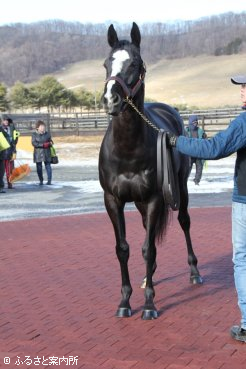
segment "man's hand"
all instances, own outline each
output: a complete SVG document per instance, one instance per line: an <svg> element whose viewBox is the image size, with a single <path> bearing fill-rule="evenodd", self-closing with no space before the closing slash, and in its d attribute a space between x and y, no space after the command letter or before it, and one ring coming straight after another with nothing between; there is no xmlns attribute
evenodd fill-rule
<svg viewBox="0 0 246 369"><path fill-rule="evenodd" d="M44 148L46 149L51 147L52 146L51 142L44 142L43 147Z"/></svg>
<svg viewBox="0 0 246 369"><path fill-rule="evenodd" d="M178 137L178 135L177 137L174 133L168 132L167 133L167 145L170 147L175 147L176 145L176 141Z"/></svg>

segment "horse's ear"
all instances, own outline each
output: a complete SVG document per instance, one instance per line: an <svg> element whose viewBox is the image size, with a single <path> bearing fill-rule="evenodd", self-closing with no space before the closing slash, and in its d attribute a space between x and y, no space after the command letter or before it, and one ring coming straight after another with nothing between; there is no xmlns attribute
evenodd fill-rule
<svg viewBox="0 0 246 369"><path fill-rule="evenodd" d="M114 24L111 24L108 29L108 41L109 45L113 48L118 41L118 37L113 25Z"/></svg>
<svg viewBox="0 0 246 369"><path fill-rule="evenodd" d="M138 26L134 21L132 27L131 31L131 35L132 43L139 48L140 47L141 37L140 31Z"/></svg>

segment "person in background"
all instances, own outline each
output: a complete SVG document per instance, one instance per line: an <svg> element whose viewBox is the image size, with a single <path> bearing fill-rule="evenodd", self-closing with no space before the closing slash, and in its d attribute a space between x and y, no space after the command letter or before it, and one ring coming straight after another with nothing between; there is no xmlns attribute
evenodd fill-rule
<svg viewBox="0 0 246 369"><path fill-rule="evenodd" d="M19 135L15 128L15 126L12 119L5 115L3 115L2 120L2 128L5 133L10 146L9 148L3 151L2 156L4 160L4 164L5 170L8 189L12 189L13 188L12 184L9 179L14 167L14 160L16 156L16 147L18 140Z"/></svg>
<svg viewBox="0 0 246 369"><path fill-rule="evenodd" d="M34 163L36 163L37 174L39 179L39 185L43 185L43 168L42 163L44 162L45 167L47 175L47 185L51 185L52 180L51 157L50 148L52 145L52 141L50 133L46 131L46 126L44 122L39 119L36 124L36 131L32 135L32 144L34 148L34 152L33 157Z"/></svg>
<svg viewBox="0 0 246 369"><path fill-rule="evenodd" d="M206 140L181 136L177 137L171 133L167 133L168 141L169 146L174 147L182 153L191 156L206 159L218 159L226 157L236 152L237 156L235 165L234 178L234 185L232 199L232 236L233 252L234 274L235 285L238 297L238 304L241 314L241 320L240 325L232 326L230 333L232 338L239 341L246 342L246 110L233 120L229 125L227 129L216 134L213 138ZM246 109L246 75L244 76L238 76L230 78L232 83L240 86L241 99L243 103L243 109Z"/></svg>
<svg viewBox="0 0 246 369"><path fill-rule="evenodd" d="M187 127L185 129L187 137L194 138L207 138L206 134L202 128L198 127L198 119L197 115L191 115L189 118L189 123ZM196 169L194 181L195 185L199 185L202 175L204 160L201 159L196 157L190 157L189 168L189 170L190 174L192 170L193 164L195 164Z"/></svg>
<svg viewBox="0 0 246 369"><path fill-rule="evenodd" d="M6 132L3 128L1 124L0 127L0 194L5 193L4 186L4 177L5 171L4 160L6 148L7 148L10 146L8 142L8 137Z"/></svg>
<svg viewBox="0 0 246 369"><path fill-rule="evenodd" d="M5 193L4 188L4 179L3 181L5 171L4 168L4 162L1 158L1 151L0 154L0 193Z"/></svg>

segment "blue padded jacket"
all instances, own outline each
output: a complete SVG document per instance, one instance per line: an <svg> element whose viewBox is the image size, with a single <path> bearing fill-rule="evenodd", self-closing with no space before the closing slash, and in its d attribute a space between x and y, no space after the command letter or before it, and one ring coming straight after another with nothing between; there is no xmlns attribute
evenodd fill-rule
<svg viewBox="0 0 246 369"><path fill-rule="evenodd" d="M184 154L194 157L201 158L206 160L211 159L218 159L226 157L237 151L237 157L235 165L234 178L234 186L232 200L236 202L246 203L246 112L243 112L231 122L227 129L216 134L213 138L205 140L203 139L190 138L182 136L178 136L176 143L176 149Z"/></svg>

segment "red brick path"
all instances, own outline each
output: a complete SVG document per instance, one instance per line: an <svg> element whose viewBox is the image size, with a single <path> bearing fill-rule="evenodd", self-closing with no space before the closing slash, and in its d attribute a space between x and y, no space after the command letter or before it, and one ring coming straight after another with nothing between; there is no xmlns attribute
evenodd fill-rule
<svg viewBox="0 0 246 369"><path fill-rule="evenodd" d="M164 243L158 247L158 268L155 275L156 287L156 306L161 314L155 321L141 321L141 310L144 300L143 291L138 287L145 272L141 249L144 234L138 212L127 212L127 237L131 247L129 266L133 292L131 303L134 313L130 319L119 319L114 316L120 297L120 275L114 247L115 242L111 225L106 214L71 216L0 223L1 248L0 257L0 368L36 368L55 367L59 368L108 369L242 369L246 369L246 345L232 340L228 333L231 325L239 323L240 318L233 281L231 254L231 231L230 208L191 209L192 226L191 231L194 248L199 260L199 268L205 283L201 286L189 285L189 271L184 236L177 222L175 212ZM10 364L4 363L6 357L10 357Z"/></svg>

